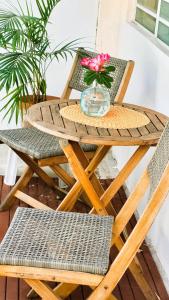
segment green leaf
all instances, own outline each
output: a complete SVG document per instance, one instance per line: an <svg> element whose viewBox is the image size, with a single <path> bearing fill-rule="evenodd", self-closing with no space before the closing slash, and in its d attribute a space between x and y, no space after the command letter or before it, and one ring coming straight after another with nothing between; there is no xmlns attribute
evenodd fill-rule
<svg viewBox="0 0 169 300"><path fill-rule="evenodd" d="M46 91L47 87L46 82L43 78L40 84L40 90L42 94L42 95L46 95Z"/></svg>
<svg viewBox="0 0 169 300"><path fill-rule="evenodd" d="M51 14L53 10L56 6L61 0L36 0L36 3L40 14L42 19L46 25L46 23L47 23Z"/></svg>
<svg viewBox="0 0 169 300"><path fill-rule="evenodd" d="M67 55L73 56L73 53L75 53L78 47L78 41L81 39L76 39L63 45L63 42L59 44L59 45L54 48L56 49L49 54L51 56L53 56L53 54L58 61L59 61L60 56L63 59L67 60Z"/></svg>
<svg viewBox="0 0 169 300"><path fill-rule="evenodd" d="M106 68L105 66L106 71L110 72L114 72L116 70L115 66L107 66Z"/></svg>

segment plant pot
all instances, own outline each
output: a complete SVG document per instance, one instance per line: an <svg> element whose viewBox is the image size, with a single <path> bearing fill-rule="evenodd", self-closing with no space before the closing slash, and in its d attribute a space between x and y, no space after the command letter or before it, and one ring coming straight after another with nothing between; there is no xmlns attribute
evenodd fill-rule
<svg viewBox="0 0 169 300"><path fill-rule="evenodd" d="M28 108L34 104L38 103L37 102L34 98L33 95L29 95L31 96L26 96L25 99L27 101L23 101L21 105L21 106L23 110L23 111L27 111ZM43 99L42 97L42 101L37 101L40 102L52 100L59 99L57 96L46 95L45 99L47 100L43 100Z"/></svg>

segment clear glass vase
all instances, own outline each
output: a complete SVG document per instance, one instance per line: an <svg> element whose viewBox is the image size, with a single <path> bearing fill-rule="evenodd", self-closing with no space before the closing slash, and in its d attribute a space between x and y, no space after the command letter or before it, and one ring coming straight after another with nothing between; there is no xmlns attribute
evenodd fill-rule
<svg viewBox="0 0 169 300"><path fill-rule="evenodd" d="M100 117L106 115L110 108L110 95L107 89L103 86L96 83L94 83L93 86L86 89L81 93L81 97L80 104L82 112L89 116Z"/></svg>

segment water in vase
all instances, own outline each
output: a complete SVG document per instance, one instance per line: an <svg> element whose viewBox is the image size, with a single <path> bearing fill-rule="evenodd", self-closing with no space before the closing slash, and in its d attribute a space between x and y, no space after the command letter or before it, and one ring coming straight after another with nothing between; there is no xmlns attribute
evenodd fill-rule
<svg viewBox="0 0 169 300"><path fill-rule="evenodd" d="M106 115L110 108L110 95L107 89L101 86L95 86L97 87L92 87L88 88L82 92L81 97L80 106L81 104L81 109L85 114L89 116L100 117Z"/></svg>

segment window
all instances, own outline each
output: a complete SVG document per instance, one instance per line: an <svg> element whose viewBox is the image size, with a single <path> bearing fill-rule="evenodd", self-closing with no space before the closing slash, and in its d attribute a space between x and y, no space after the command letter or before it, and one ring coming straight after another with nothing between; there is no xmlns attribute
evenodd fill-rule
<svg viewBox="0 0 169 300"><path fill-rule="evenodd" d="M164 43L169 46L169 0L137 0L136 16L135 19L137 23L138 23L152 33L156 38L160 40Z"/></svg>

